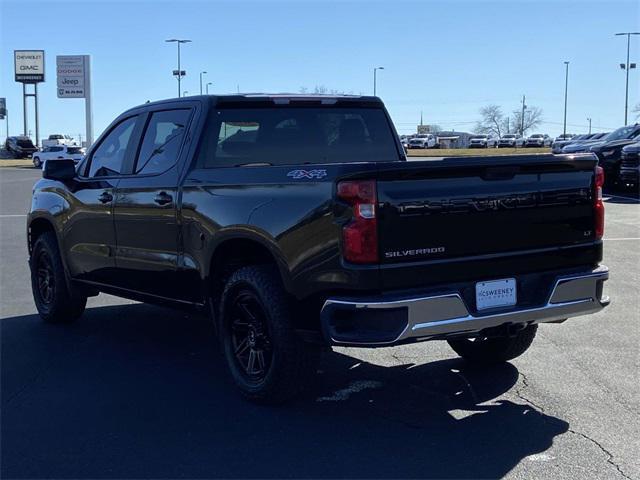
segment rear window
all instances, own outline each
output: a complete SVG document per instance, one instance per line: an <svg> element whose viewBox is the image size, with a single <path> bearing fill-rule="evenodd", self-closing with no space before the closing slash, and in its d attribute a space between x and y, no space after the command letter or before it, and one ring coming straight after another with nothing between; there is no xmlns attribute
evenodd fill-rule
<svg viewBox="0 0 640 480"><path fill-rule="evenodd" d="M200 164L207 168L249 165L277 165L392 161L400 159L391 128L383 110L364 108L324 108L280 107L276 108L237 108L221 109L214 112L209 124L204 147L202 148Z"/></svg>
<svg viewBox="0 0 640 480"><path fill-rule="evenodd" d="M18 146L25 148L34 148L34 145L31 140L27 139L18 139L16 143L17 143Z"/></svg>
<svg viewBox="0 0 640 480"><path fill-rule="evenodd" d="M70 154L78 154L82 153L81 148L82 147L69 147L66 151Z"/></svg>

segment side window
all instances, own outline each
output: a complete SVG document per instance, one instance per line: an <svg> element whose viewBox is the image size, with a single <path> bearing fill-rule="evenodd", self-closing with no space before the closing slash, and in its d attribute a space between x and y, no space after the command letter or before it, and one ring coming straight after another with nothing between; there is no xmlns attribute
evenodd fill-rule
<svg viewBox="0 0 640 480"><path fill-rule="evenodd" d="M136 165L135 173L146 174L156 174L164 172L176 164L190 115L190 109L182 109L153 112L145 132Z"/></svg>
<svg viewBox="0 0 640 480"><path fill-rule="evenodd" d="M89 171L89 177L95 177L117 175L121 173L127 147L136 123L136 117L134 116L123 121L115 127L101 143L94 152L92 156Z"/></svg>
<svg viewBox="0 0 640 480"><path fill-rule="evenodd" d="M63 150L63 148L61 147L51 147L51 152L59 152Z"/></svg>

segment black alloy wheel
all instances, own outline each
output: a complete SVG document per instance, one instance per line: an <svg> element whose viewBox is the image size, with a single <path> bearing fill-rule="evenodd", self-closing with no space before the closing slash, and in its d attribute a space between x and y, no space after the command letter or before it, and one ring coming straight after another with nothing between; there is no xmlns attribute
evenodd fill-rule
<svg viewBox="0 0 640 480"><path fill-rule="evenodd" d="M55 274L51 258L46 250L40 250L37 255L35 268L37 277L37 292L41 300L44 305L51 305L55 298L55 288L56 284L55 279Z"/></svg>
<svg viewBox="0 0 640 480"><path fill-rule="evenodd" d="M259 384L266 378L273 360L273 348L265 312L258 297L250 289L240 289L232 300L230 322L230 332L235 361L246 380L250 383Z"/></svg>

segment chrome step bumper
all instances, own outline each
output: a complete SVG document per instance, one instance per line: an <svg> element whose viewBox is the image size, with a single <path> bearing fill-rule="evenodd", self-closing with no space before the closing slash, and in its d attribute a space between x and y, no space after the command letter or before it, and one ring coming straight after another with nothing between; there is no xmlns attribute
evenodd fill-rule
<svg viewBox="0 0 640 480"><path fill-rule="evenodd" d="M513 324L529 324L559 321L572 317L596 313L609 304L609 298L602 296L602 282L608 279L608 268L603 265L594 270L576 275L558 277L545 304L541 307L522 309L515 308L495 310L493 312L472 314L460 294L455 292L441 295L416 297L379 301L330 298L324 304L321 311L321 321L325 338L330 344L337 345L381 346L405 342L410 339L446 338L448 336L471 335L489 328ZM366 338L366 334L360 339L341 339L332 328L331 322L340 315L349 315L349 311L360 316L369 314L373 318L379 315L382 323L385 319L401 317L398 329L392 338Z"/></svg>

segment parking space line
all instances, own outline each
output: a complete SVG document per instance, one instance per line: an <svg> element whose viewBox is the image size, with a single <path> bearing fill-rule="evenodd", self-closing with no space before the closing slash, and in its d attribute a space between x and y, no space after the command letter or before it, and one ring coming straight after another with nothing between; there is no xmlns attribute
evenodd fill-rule
<svg viewBox="0 0 640 480"><path fill-rule="evenodd" d="M631 197L622 196L618 195L606 194L603 196L606 198L618 198L640 202L640 199Z"/></svg>
<svg viewBox="0 0 640 480"><path fill-rule="evenodd" d="M635 240L636 241L640 240L640 237L623 237L621 238L605 238L602 240L609 241L631 241Z"/></svg>
<svg viewBox="0 0 640 480"><path fill-rule="evenodd" d="M0 214L0 218L6 218L21 217L25 217L28 215L24 214L11 214L3 215L5 214Z"/></svg>

